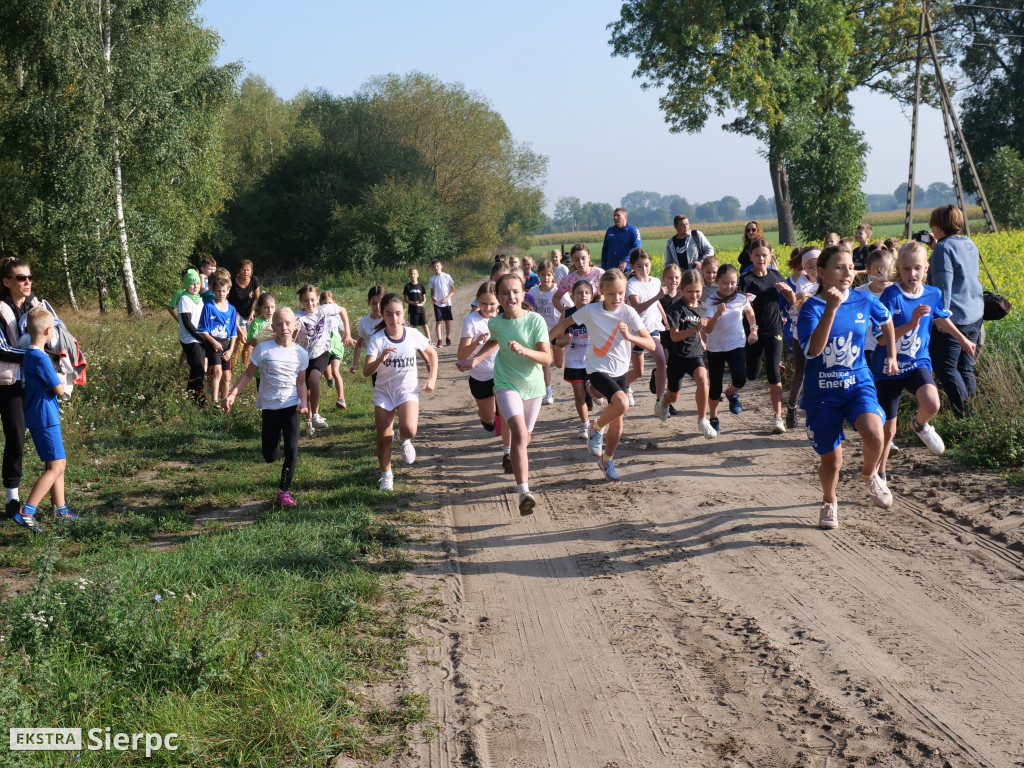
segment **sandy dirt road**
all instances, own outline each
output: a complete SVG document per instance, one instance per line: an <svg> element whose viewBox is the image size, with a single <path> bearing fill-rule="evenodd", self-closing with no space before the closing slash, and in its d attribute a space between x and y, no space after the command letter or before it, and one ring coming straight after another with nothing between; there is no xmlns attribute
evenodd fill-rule
<svg viewBox="0 0 1024 768"><path fill-rule="evenodd" d="M452 347L442 350L439 393L424 398L417 466L397 469L398 480L417 484L416 508L429 513L412 534L418 565L408 582L438 597L441 613L413 630L423 640L404 685L429 693L436 729L391 762L409 768L576 766L611 768L662 766L1024 766L1024 560L1011 535L1024 519L1021 495L974 476L971 485L944 460L929 461L922 446L907 446L890 475L897 501L889 512L872 507L859 478L856 441L851 442L841 488L840 529L828 533L815 527L819 498L815 458L801 429L781 436L768 436L767 391L763 384L748 385L740 417L724 413L722 437L709 442L696 434L690 387L683 388L682 415L662 424L653 417L653 396L643 392L630 412L616 461L624 480L609 484L577 438L569 386L557 381L555 406L544 406L531 449L531 488L539 498L535 515L519 517L511 477L501 473L498 440L482 430ZM989 532L980 532L957 508L979 507L970 495L992 497Z"/></svg>

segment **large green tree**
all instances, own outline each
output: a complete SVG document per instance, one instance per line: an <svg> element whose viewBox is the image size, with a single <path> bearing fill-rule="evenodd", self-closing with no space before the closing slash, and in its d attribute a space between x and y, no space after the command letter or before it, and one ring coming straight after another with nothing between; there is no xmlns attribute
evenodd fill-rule
<svg viewBox="0 0 1024 768"><path fill-rule="evenodd" d="M642 86L666 89L659 102L672 131L700 132L711 116L738 115L722 126L725 130L755 137L762 142L773 187L782 243L795 241L786 162L803 152L821 117L848 111L847 96L855 87L866 86L905 98L905 80L916 52L911 39L918 29L919 7L910 0L626 0L618 20L610 25L613 53L637 60L634 76L643 80Z"/></svg>
<svg viewBox="0 0 1024 768"><path fill-rule="evenodd" d="M14 69L14 85L0 125L0 138L18 159L17 172L34 194L21 205L40 209L39 257L45 259L70 252L71 275L103 274L110 267L120 273L129 312L139 315L138 281L155 294L163 291L190 253L195 239L223 198L220 140L221 111L232 90L238 67L214 64L220 38L198 22L195 0L11 0L0 9L0 48L5 62ZM55 228L68 241L56 250L51 241ZM78 242L80 249L64 248Z"/></svg>

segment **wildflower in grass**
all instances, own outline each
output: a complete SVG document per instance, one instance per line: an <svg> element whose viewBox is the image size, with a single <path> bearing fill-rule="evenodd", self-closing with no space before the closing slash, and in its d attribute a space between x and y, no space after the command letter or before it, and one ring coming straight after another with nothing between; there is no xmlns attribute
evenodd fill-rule
<svg viewBox="0 0 1024 768"><path fill-rule="evenodd" d="M158 603L162 601L162 597L160 594L156 594L153 599L153 601Z"/></svg>
<svg viewBox="0 0 1024 768"><path fill-rule="evenodd" d="M257 658L262 658L262 654L261 652L257 652L256 654Z"/></svg>

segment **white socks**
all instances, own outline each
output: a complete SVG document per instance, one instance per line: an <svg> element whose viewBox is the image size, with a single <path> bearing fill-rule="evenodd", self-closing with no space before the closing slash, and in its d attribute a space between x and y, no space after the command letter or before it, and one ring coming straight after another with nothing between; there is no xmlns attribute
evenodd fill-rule
<svg viewBox="0 0 1024 768"><path fill-rule="evenodd" d="M517 485L518 490L520 494L524 494L529 493L529 487L528 483L522 483Z"/></svg>
<svg viewBox="0 0 1024 768"><path fill-rule="evenodd" d="M7 501L14 500L19 500L19 490L18 486L13 488L6 488Z"/></svg>

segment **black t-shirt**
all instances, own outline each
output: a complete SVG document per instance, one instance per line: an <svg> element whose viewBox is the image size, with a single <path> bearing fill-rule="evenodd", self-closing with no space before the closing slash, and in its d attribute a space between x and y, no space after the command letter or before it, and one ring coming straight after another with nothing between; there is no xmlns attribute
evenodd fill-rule
<svg viewBox="0 0 1024 768"><path fill-rule="evenodd" d="M408 302L418 304L421 302L425 301L425 286L421 283L407 283L403 290L403 294Z"/></svg>
<svg viewBox="0 0 1024 768"><path fill-rule="evenodd" d="M706 314L706 305L700 304L696 307L688 307L681 296L673 299L666 309L666 315L670 327L683 331L689 330L699 325L701 320ZM680 341L671 341L671 330L662 334L663 343L670 355L694 358L702 357L703 350L700 333L696 333Z"/></svg>
<svg viewBox="0 0 1024 768"><path fill-rule="evenodd" d="M866 244L853 250L852 257L855 269L859 270L863 270L866 268L866 264L870 249L869 245Z"/></svg>
<svg viewBox="0 0 1024 768"><path fill-rule="evenodd" d="M240 318L246 321L252 312L255 301L255 293L259 286L259 282L255 276L251 276L248 285L244 287L239 286L234 278L232 278L232 284L227 299L229 304L235 308Z"/></svg>
<svg viewBox="0 0 1024 768"><path fill-rule="evenodd" d="M772 336L782 336L783 326L779 302L780 296L776 283L783 282L784 278L777 270L769 269L764 276L757 276L750 270L739 278L738 285L738 292L754 295L753 305L756 321L759 327L758 336L763 339Z"/></svg>

